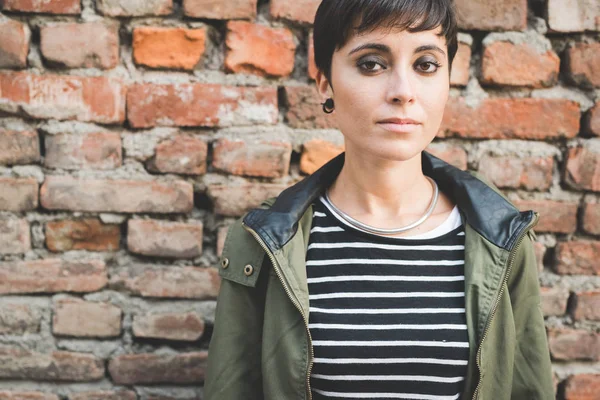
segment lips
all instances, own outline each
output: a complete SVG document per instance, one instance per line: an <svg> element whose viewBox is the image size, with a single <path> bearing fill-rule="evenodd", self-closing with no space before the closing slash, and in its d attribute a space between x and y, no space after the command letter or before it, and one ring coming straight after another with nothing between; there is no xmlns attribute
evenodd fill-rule
<svg viewBox="0 0 600 400"><path fill-rule="evenodd" d="M417 130L420 123L412 119L406 118L391 118L382 120L377 123L380 127L387 131L398 133L407 133L412 132Z"/></svg>
<svg viewBox="0 0 600 400"><path fill-rule="evenodd" d="M378 123L387 124L391 124L408 125L410 124L417 125L421 123L409 118L388 118L390 119L385 119L378 122Z"/></svg>

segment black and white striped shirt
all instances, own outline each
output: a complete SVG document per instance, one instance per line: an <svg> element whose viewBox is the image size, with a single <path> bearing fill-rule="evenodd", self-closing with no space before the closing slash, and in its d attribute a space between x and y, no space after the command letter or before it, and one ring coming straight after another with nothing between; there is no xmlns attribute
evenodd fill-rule
<svg viewBox="0 0 600 400"><path fill-rule="evenodd" d="M469 349L464 300L464 230L457 207L440 227L421 235L398 238L387 237L361 232L338 219L321 198L313 204L313 220L306 259L310 306L309 325L314 347L314 362L311 374L311 385L315 399L386 399L451 400L460 398L467 369Z"/></svg>

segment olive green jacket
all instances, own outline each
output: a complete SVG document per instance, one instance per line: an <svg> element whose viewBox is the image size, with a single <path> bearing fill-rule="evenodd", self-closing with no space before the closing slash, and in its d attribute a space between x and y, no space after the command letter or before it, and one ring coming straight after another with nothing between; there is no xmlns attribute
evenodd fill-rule
<svg viewBox="0 0 600 400"><path fill-rule="evenodd" d="M220 274L222 278L209 354L204 393L205 400L282 400L311 399L309 377L312 366L313 352L308 324L309 306L305 259L312 219L312 202L333 182L344 162L343 153L307 178L282 192L278 197L249 212L229 229L221 257ZM500 191L477 173L458 169L424 151L422 157L423 173L435 179L440 189L450 196L457 205L465 222L465 302L470 354L464 392L461 399L501 400L545 400L554 399L550 359L543 316L540 305L540 293L533 242L535 235L532 229L539 219L535 211L519 212Z"/></svg>

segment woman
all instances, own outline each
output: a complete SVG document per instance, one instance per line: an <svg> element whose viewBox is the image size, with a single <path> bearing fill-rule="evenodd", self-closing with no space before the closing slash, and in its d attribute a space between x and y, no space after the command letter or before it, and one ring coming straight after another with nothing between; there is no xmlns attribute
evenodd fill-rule
<svg viewBox="0 0 600 400"><path fill-rule="evenodd" d="M520 399L554 399L549 355L540 300L532 230L539 216L532 211L520 212L494 187L477 174L459 170L424 151L439 130L449 91L450 66L457 50L457 28L451 0L325 0L317 11L314 27L315 60L318 68L317 87L323 102L323 111L334 116L345 139L345 152L313 174L238 220L229 230L221 260L222 283L210 347L204 398L211 400L256 399Z"/></svg>

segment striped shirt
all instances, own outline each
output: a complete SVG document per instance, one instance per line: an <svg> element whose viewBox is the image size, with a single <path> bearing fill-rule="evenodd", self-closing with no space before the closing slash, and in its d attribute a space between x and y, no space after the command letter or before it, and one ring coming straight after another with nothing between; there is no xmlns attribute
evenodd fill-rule
<svg viewBox="0 0 600 400"><path fill-rule="evenodd" d="M456 206L444 224L426 234L395 238L366 233L352 227L332 213L321 196L313 205L313 219L306 258L310 308L309 324L314 350L314 361L310 378L314 399L394 399L445 400L458 399L462 391L467 368L469 349L464 300L464 229Z"/></svg>

